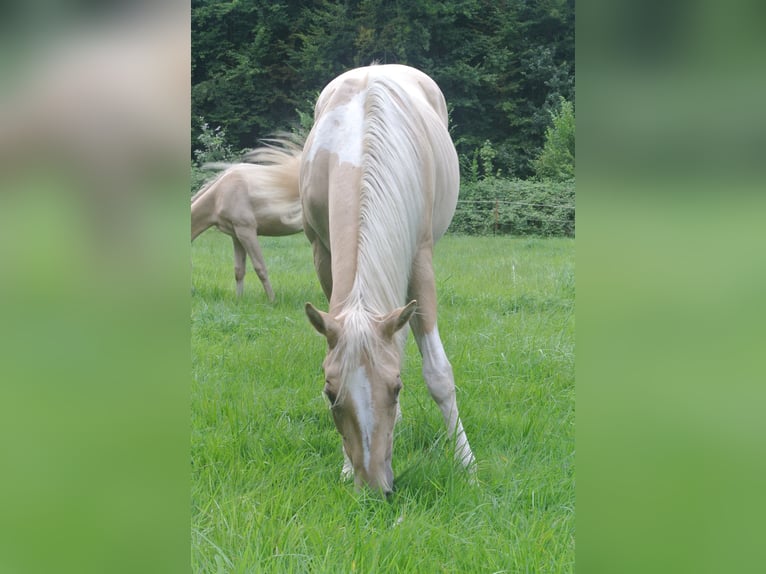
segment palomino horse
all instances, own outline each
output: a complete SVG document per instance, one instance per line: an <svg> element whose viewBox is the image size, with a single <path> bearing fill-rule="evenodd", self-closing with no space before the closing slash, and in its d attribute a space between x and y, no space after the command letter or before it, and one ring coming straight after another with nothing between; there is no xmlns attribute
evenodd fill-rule
<svg viewBox="0 0 766 574"><path fill-rule="evenodd" d="M242 295L246 265L246 255L248 255L270 301L275 299L257 236L283 236L300 232L303 228L298 182L300 149L287 141L282 141L282 147L270 147L260 148L249 153L246 158L260 163L243 163L233 164L193 196L191 204L191 241L212 225L232 237L234 249L236 289L238 297Z"/></svg>
<svg viewBox="0 0 766 574"><path fill-rule="evenodd" d="M453 216L459 191L459 170L457 154L448 132L447 110L443 94L432 79L416 69L400 65L377 65L348 71L331 82L320 95L315 108L315 121L304 148L300 182L305 232L312 244L316 271L330 307L326 314L307 302L306 311L311 324L327 338L328 350L323 366L326 380L324 391L329 400L335 424L344 441L344 475L354 474L355 483L388 493L393 489L392 455L394 426L399 414L400 371L408 321L422 356L424 379L456 443L455 458L471 470L475 462L458 413L452 369L437 329L437 304L432 258L433 244L444 234Z"/></svg>

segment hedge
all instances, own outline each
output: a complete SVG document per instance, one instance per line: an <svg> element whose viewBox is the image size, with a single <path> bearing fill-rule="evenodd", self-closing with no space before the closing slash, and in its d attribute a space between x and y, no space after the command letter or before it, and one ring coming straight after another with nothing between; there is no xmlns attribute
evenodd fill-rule
<svg viewBox="0 0 766 574"><path fill-rule="evenodd" d="M508 234L522 236L526 235L547 236L575 236L575 183L574 179L563 182L506 179L491 177L479 181L462 183L455 215L449 228L449 232L477 235Z"/></svg>

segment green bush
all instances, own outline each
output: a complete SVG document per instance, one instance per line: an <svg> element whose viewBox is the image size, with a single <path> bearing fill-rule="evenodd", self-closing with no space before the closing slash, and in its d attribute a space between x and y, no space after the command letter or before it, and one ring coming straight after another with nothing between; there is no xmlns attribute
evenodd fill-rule
<svg viewBox="0 0 766 574"><path fill-rule="evenodd" d="M490 177L476 182L463 182L455 215L449 229L450 232L474 235L507 234L519 236L527 235L548 236L575 236L575 179L560 182L514 180Z"/></svg>
<svg viewBox="0 0 766 574"><path fill-rule="evenodd" d="M505 234L520 236L528 235L549 236L575 236L575 186L574 179L559 182L549 181L533 181L501 178L492 174L495 152L488 140L482 147L477 149L473 158L474 171L463 178L457 207L449 232L476 235ZM191 190L194 194L215 172L203 169L202 165L208 162L235 162L242 153L235 153L227 143L224 130L220 127L212 128L200 118L201 132L198 138L203 148L194 151L195 159L191 167Z"/></svg>
<svg viewBox="0 0 766 574"><path fill-rule="evenodd" d="M552 126L547 127L544 146L538 158L532 162L535 173L538 179L545 180L564 181L574 177L575 161L575 117L572 103L561 98L559 111L551 113L552 121Z"/></svg>
<svg viewBox="0 0 766 574"><path fill-rule="evenodd" d="M194 160L191 166L191 174L190 181L192 194L197 192L216 170L203 169L204 164L210 162L234 162L241 155L234 152L226 140L225 130L219 126L212 128L203 118L199 118L201 131L197 138L202 147L194 150Z"/></svg>

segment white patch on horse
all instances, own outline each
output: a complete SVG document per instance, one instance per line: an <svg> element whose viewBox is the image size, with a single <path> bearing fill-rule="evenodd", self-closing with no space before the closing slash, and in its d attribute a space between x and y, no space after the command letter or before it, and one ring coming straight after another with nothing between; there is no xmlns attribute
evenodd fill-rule
<svg viewBox="0 0 766 574"><path fill-rule="evenodd" d="M349 163L356 167L362 164L362 150L361 143L363 138L365 90L358 93L347 103L330 110L319 119L313 128L314 134L314 140L307 152L306 161L312 161L320 150L325 150L338 156L339 163Z"/></svg>
<svg viewBox="0 0 766 574"><path fill-rule="evenodd" d="M353 478L353 465L344 447L343 449L344 463L341 472L341 477L343 480Z"/></svg>
<svg viewBox="0 0 766 574"><path fill-rule="evenodd" d="M424 370L428 370L436 372L444 372L450 365L446 353L439 335L438 326L434 325L434 329L429 333L424 336L421 342L421 351L423 356L424 366Z"/></svg>
<svg viewBox="0 0 766 574"><path fill-rule="evenodd" d="M447 427L453 433L456 440L455 457L464 467L471 467L475 459L457 411L457 404L454 389L454 381L451 367L439 335L438 326L434 325L434 329L429 333L425 334L418 342L423 359L423 374L430 393L442 412Z"/></svg>
<svg viewBox="0 0 766 574"><path fill-rule="evenodd" d="M369 471L371 444L371 440L375 425L372 403L370 383L363 366L360 366L352 375L347 384L349 395L354 405L362 440L363 454L363 462L365 471Z"/></svg>

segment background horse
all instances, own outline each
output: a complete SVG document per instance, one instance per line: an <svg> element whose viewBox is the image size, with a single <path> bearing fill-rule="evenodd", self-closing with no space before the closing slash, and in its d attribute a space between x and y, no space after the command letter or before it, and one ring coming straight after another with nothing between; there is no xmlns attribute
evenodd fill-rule
<svg viewBox="0 0 766 574"><path fill-rule="evenodd" d="M452 369L439 336L432 256L434 242L444 234L454 214L459 188L458 157L448 132L447 110L443 94L433 80L420 71L399 64L357 68L336 78L322 91L315 107L315 122L304 147L300 183L305 232L313 247L314 264L330 308L325 314L307 302L306 311L311 324L327 338L328 350L323 366L326 380L324 391L329 400L335 425L343 438L344 474L354 474L356 484L390 493L393 487L392 454L394 425L397 419L402 355L409 321L423 360L423 375L431 395L442 412L448 430L456 439L456 459L470 469L475 461L459 417Z"/></svg>
<svg viewBox="0 0 766 574"><path fill-rule="evenodd" d="M281 147L270 147L260 148L247 154L246 159L260 163L240 163L231 165L213 180L205 185L191 198L191 241L212 225L233 238L236 287L238 297L242 295L246 264L246 255L248 255L270 301L275 300L257 235L270 236L284 236L302 231L302 210L299 196L298 175L301 155L298 146L286 141L280 141Z"/></svg>

